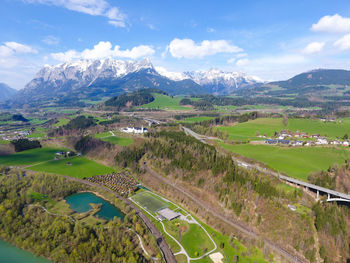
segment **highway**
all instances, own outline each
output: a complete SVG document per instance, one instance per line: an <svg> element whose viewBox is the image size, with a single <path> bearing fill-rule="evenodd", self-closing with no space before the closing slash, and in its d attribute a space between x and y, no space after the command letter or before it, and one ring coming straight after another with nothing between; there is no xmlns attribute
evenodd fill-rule
<svg viewBox="0 0 350 263"><path fill-rule="evenodd" d="M259 166L255 164L251 164L246 162L244 162L235 157L232 157L237 164L241 167L248 169L255 169L262 173L272 175L282 180L296 185L305 187L317 192L326 193L328 195L327 201L334 201L332 200L350 202L350 195L333 190L319 186L309 183L290 177L281 174ZM208 140L219 139L214 137L210 137L203 135L198 134L191 130L185 127L183 127L184 132L192 136L203 143L208 143L204 140ZM330 196L335 197L335 199L331 199Z"/></svg>

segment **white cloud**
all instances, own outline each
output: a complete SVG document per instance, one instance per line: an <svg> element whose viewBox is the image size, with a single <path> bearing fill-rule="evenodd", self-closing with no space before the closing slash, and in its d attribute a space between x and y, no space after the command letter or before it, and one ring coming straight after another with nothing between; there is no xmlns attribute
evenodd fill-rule
<svg viewBox="0 0 350 263"><path fill-rule="evenodd" d="M224 40L212 40L214 41L205 40L200 43L196 43L191 39L180 39L174 38L169 45L169 51L172 56L176 58L190 58L188 59L197 58L201 58L205 56L214 55L218 53L235 53L243 51L242 49L234 45L231 45L228 41Z"/></svg>
<svg viewBox="0 0 350 263"><path fill-rule="evenodd" d="M318 53L322 51L325 44L324 42L312 42L308 44L302 51L302 53L307 54L311 54Z"/></svg>
<svg viewBox="0 0 350 263"><path fill-rule="evenodd" d="M236 58L230 58L232 59L228 59L227 62L227 63L231 64L235 62L236 60Z"/></svg>
<svg viewBox="0 0 350 263"><path fill-rule="evenodd" d="M42 38L42 42L43 42L48 45L55 45L59 44L60 40L60 39L54 36L48 35L50 36L46 36L43 40Z"/></svg>
<svg viewBox="0 0 350 263"><path fill-rule="evenodd" d="M248 54L246 53L240 53L239 55L238 53L236 57L238 58L242 58L248 56Z"/></svg>
<svg viewBox="0 0 350 263"><path fill-rule="evenodd" d="M350 32L350 18L346 18L339 15L340 14L336 14L332 16L328 15L321 18L317 23L312 25L311 30L318 32L339 33L341 33Z"/></svg>
<svg viewBox="0 0 350 263"><path fill-rule="evenodd" d="M150 46L145 45L141 45L134 47L131 49L121 50L119 45L117 45L113 48L112 44L108 40L107 42L101 41L91 49L86 49L81 52L74 50L69 50L65 52L53 53L51 55L52 58L59 61L71 61L77 59L97 59L111 57L115 57L136 59L141 57L150 56L155 53L154 49Z"/></svg>
<svg viewBox="0 0 350 263"><path fill-rule="evenodd" d="M29 53L33 54L37 54L38 52L37 50L27 45L22 44L15 42L6 42L2 45L0 45L0 57L8 57L12 56L16 54L29 54Z"/></svg>
<svg viewBox="0 0 350 263"><path fill-rule="evenodd" d="M239 59L236 63L237 66L240 67L244 66L248 64L249 64L250 60L249 62L249 59L245 58L243 59Z"/></svg>
<svg viewBox="0 0 350 263"><path fill-rule="evenodd" d="M214 33L216 30L213 28L207 28L207 32L210 33Z"/></svg>
<svg viewBox="0 0 350 263"><path fill-rule="evenodd" d="M350 34L348 34L344 36L336 41L335 41L333 45L337 48L343 51L346 50L350 49Z"/></svg>
<svg viewBox="0 0 350 263"><path fill-rule="evenodd" d="M86 14L94 16L103 16L109 19L109 24L119 27L125 27L126 23L125 24L126 15L120 12L118 8L110 5L107 1L103 0L24 0L25 2L32 3L36 3L49 5L53 5L63 7L72 11L80 12Z"/></svg>

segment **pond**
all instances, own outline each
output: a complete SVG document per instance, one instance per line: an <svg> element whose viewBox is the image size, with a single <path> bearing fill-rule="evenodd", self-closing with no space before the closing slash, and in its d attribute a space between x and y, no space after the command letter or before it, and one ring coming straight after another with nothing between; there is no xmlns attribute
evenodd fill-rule
<svg viewBox="0 0 350 263"><path fill-rule="evenodd" d="M49 263L50 261L46 259L40 257L36 257L36 256L29 252L16 247L0 239L0 253L1 257L0 261L2 262L11 263L17 263L21 262L30 263Z"/></svg>
<svg viewBox="0 0 350 263"><path fill-rule="evenodd" d="M90 192L84 192L82 193L77 193L69 196L65 198L66 202L69 204L71 209L79 213L83 213L88 211L92 209L90 205L90 203L98 204L102 204L102 206L99 212L94 215L105 220L110 220L114 218L115 217L117 217L123 220L124 216L124 214L117 208L107 201L102 198L101 198Z"/></svg>

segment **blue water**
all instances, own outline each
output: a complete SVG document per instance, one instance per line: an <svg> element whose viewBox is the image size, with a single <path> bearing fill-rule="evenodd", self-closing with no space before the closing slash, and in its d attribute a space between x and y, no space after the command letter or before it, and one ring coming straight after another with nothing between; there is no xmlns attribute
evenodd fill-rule
<svg viewBox="0 0 350 263"><path fill-rule="evenodd" d="M34 256L34 255L27 251L18 248L0 239L0 263L49 263L50 261L46 259L39 257Z"/></svg>
<svg viewBox="0 0 350 263"><path fill-rule="evenodd" d="M114 218L115 217L122 219L124 218L124 214L117 208L111 204L107 201L99 197L92 193L88 192L84 192L82 193L77 193L72 195L65 198L66 202L69 204L71 209L79 213L83 213L88 211L93 208L88 204L92 203L97 204L102 204L102 206L99 212L94 215L101 218L102 218L106 220L110 220Z"/></svg>

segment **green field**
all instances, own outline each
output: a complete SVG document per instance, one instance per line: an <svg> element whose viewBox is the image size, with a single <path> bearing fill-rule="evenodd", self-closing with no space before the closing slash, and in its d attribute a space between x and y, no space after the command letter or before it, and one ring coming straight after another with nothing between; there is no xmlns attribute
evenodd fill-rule
<svg viewBox="0 0 350 263"><path fill-rule="evenodd" d="M57 123L52 126L57 127L63 126L67 124L68 124L68 123L70 120L66 118L63 118L59 119Z"/></svg>
<svg viewBox="0 0 350 263"><path fill-rule="evenodd" d="M9 144L10 142L11 141L5 140L0 140L0 144Z"/></svg>
<svg viewBox="0 0 350 263"><path fill-rule="evenodd" d="M88 159L84 157L73 157L71 158L67 158L59 160L53 160L40 164L29 167L30 171L31 170L42 172L53 173L57 174L66 175L73 177L79 178L90 177L95 175L111 173L115 171L115 170L111 168L98 163L94 161ZM70 165L67 164L69 161Z"/></svg>
<svg viewBox="0 0 350 263"><path fill-rule="evenodd" d="M153 213L163 208L164 208L168 207L168 203L164 201L147 191L143 191L133 196L132 199L136 202L141 206Z"/></svg>
<svg viewBox="0 0 350 263"><path fill-rule="evenodd" d="M337 163L341 164L350 157L350 152L348 148L340 147L284 147L265 145L239 144L235 145L220 143L218 144L225 149L241 155L261 162L278 171L286 174L292 177L304 180L306 181L310 173L327 169L334 164Z"/></svg>
<svg viewBox="0 0 350 263"><path fill-rule="evenodd" d="M110 132L107 132L103 133L95 134L94 137L100 139L100 140L108 142L114 144L122 146L128 146L132 144L133 142L134 141L130 138L126 137L120 137L111 135L111 133Z"/></svg>
<svg viewBox="0 0 350 263"><path fill-rule="evenodd" d="M183 97L172 97L165 95L156 93L152 95L155 97L155 100L150 103L137 107L140 108L158 109L173 110L191 110L191 108L190 107L180 106L179 103Z"/></svg>
<svg viewBox="0 0 350 263"><path fill-rule="evenodd" d="M181 122L190 123L194 123L204 121L210 120L215 118L216 117L203 116L199 116L197 117L192 117L186 118L183 120L181 120Z"/></svg>
<svg viewBox="0 0 350 263"><path fill-rule="evenodd" d="M17 166L30 165L51 160L53 160L57 151L63 151L66 149L52 148L46 147L48 148L39 148L25 151L9 155L0 156L0 164L12 166L17 165Z"/></svg>
<svg viewBox="0 0 350 263"><path fill-rule="evenodd" d="M297 118L299 119L288 119L287 126L284 126L282 118L258 118L250 121L229 126L218 127L219 130L228 134L228 139L232 140L236 140L245 141L249 139L252 140L261 140L263 139L256 136L265 134L268 138L269 137L273 136L275 131L279 132L286 129L295 132L306 132L310 134L319 134L326 137L336 139L334 138L340 137L340 138L350 131L350 118L346 118L340 121L334 122L324 122L317 119L316 120Z"/></svg>

